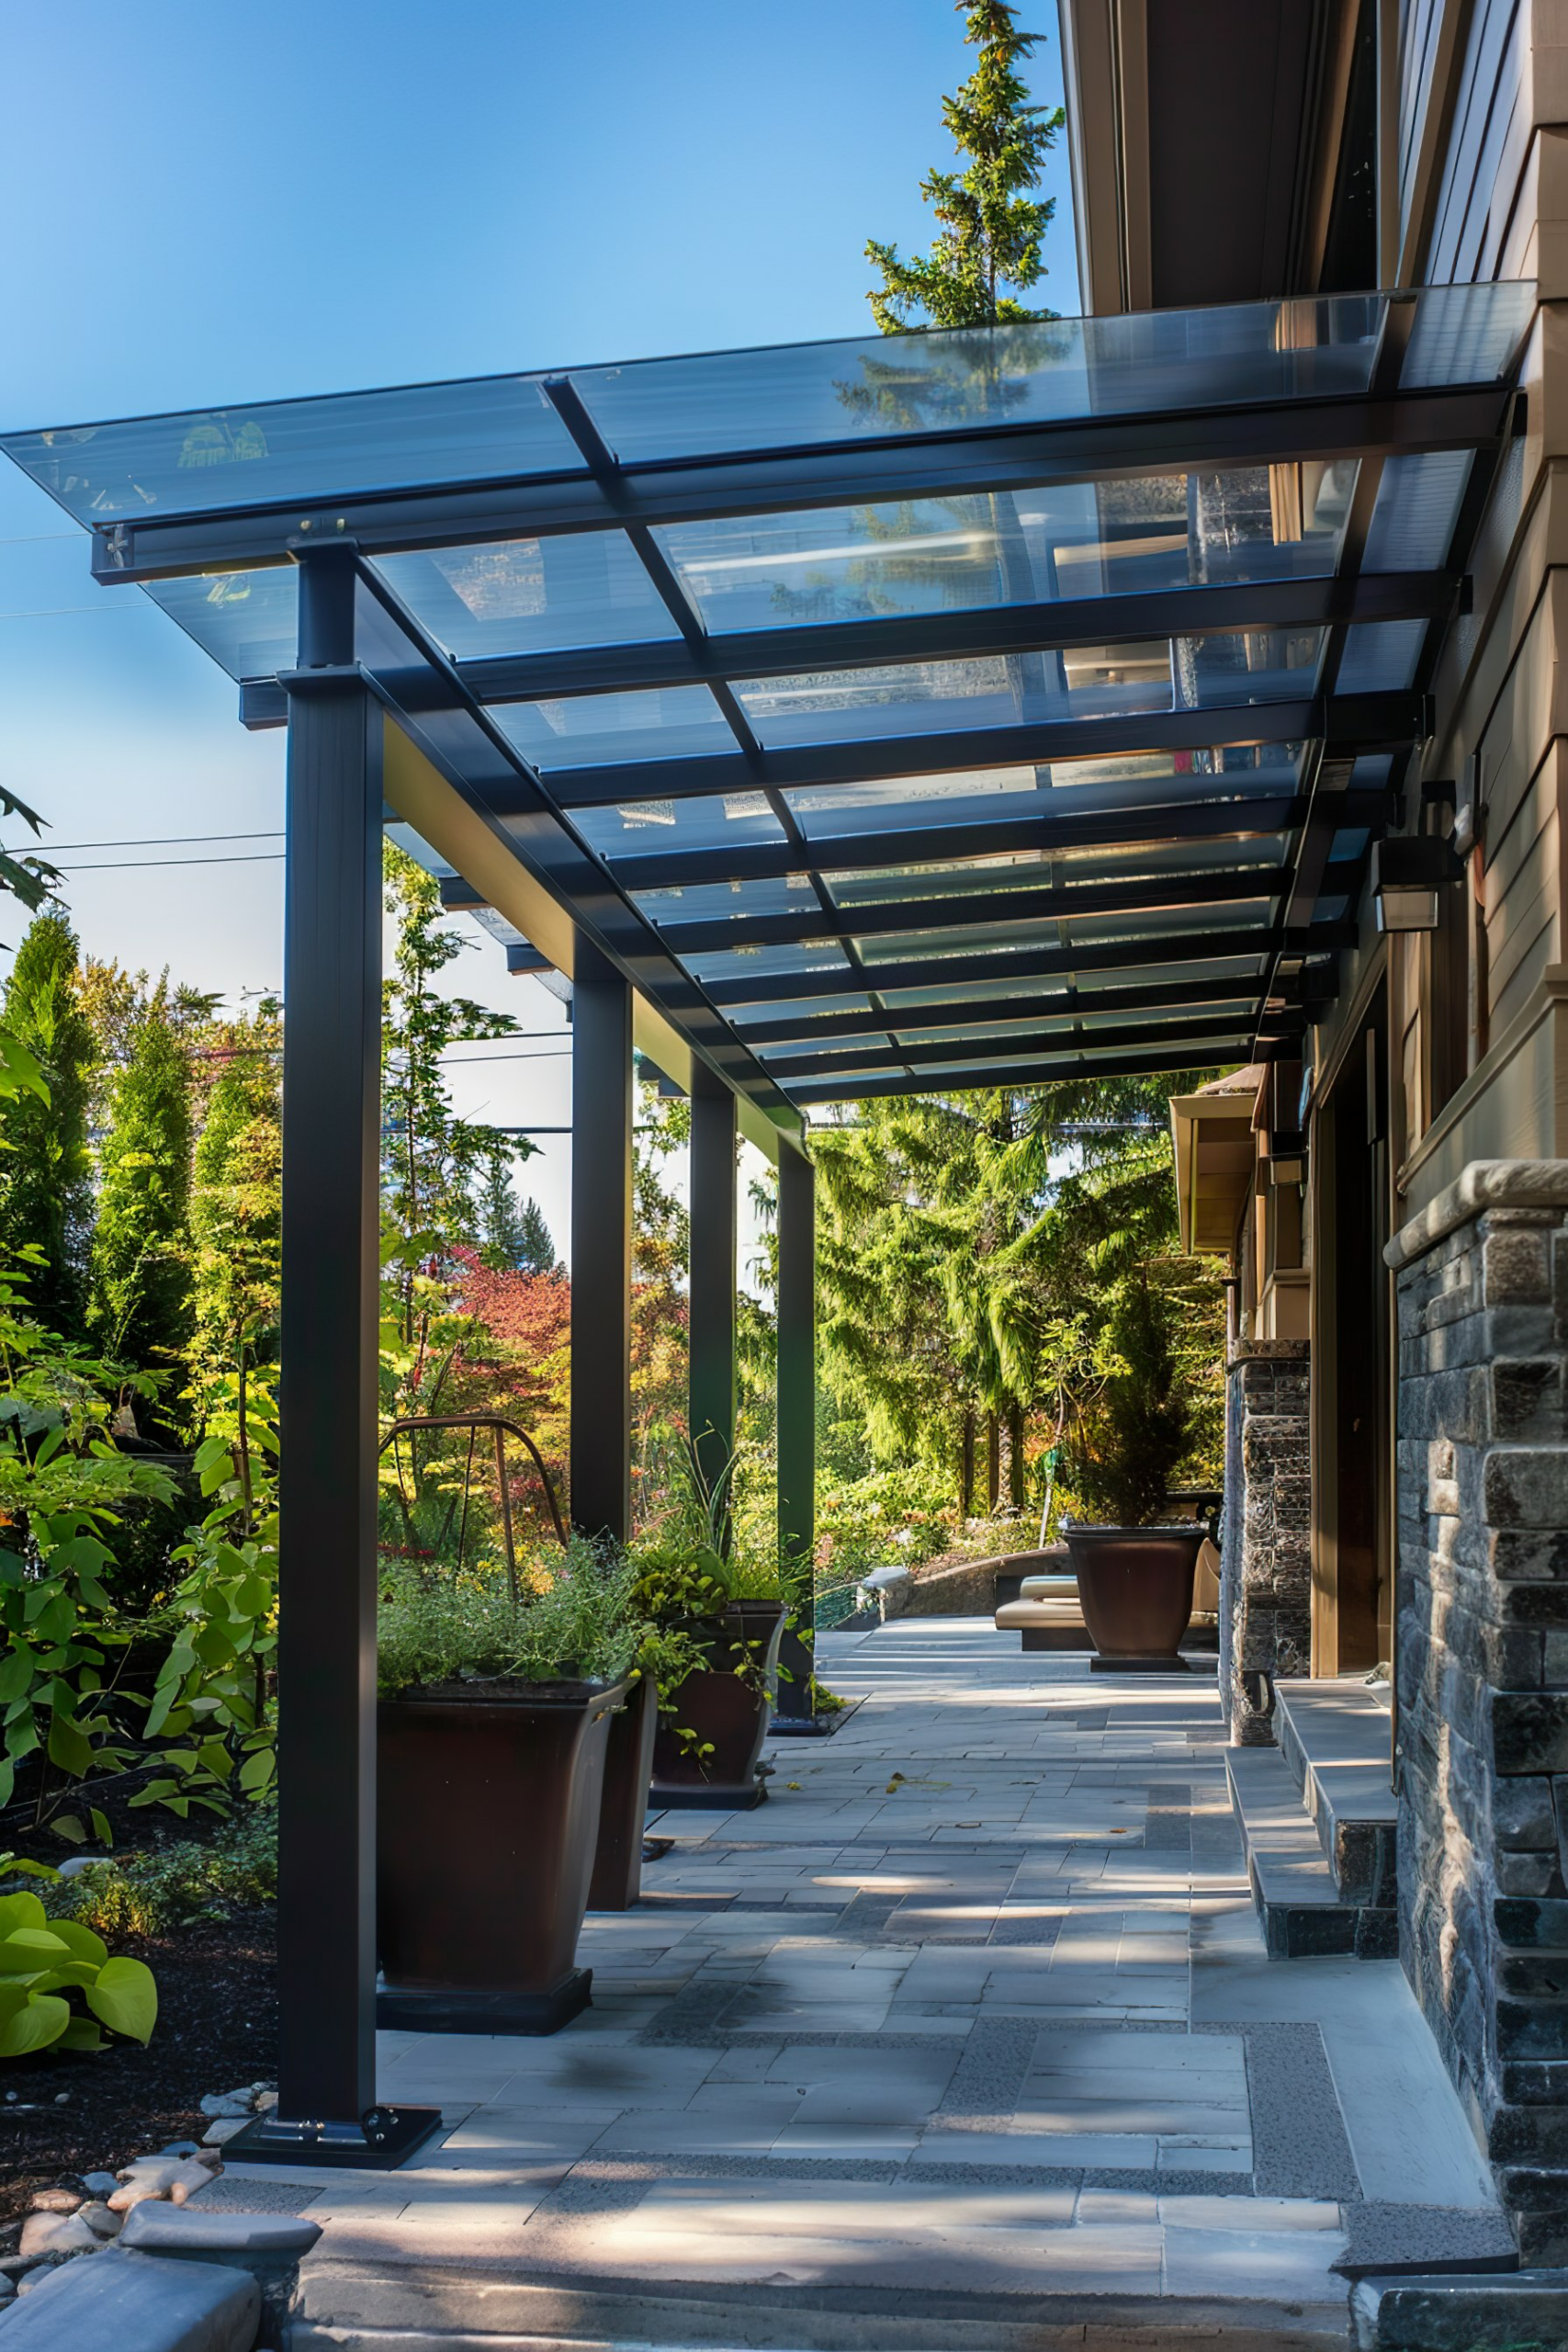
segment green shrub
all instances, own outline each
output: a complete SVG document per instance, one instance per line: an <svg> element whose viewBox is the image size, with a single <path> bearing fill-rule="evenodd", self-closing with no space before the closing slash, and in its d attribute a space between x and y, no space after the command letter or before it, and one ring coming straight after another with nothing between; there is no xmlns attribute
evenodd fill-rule
<svg viewBox="0 0 1568 2352"><path fill-rule="evenodd" d="M254 1908L276 1899L276 1813L270 1806L238 1815L209 1841L187 1840L103 1860L51 1887L44 1901L53 1917L73 1919L102 1935L159 1933L173 1928L226 1917L232 1908Z"/></svg>
<svg viewBox="0 0 1568 2352"><path fill-rule="evenodd" d="M639 1645L640 1628L632 1606L635 1574L620 1556L575 1536L564 1554L552 1555L547 1584L513 1601L503 1573L483 1566L451 1576L396 1564L381 1576L378 1639L378 1690L388 1697L417 1686L493 1679L615 1681L632 1668Z"/></svg>

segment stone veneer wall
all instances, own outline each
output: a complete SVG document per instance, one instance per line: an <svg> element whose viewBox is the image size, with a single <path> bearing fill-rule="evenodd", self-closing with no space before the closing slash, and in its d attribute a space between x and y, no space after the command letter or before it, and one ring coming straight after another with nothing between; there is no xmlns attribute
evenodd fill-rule
<svg viewBox="0 0 1568 2352"><path fill-rule="evenodd" d="M1475 1162L1388 1247L1399 1299L1398 1504L1399 1911L1401 1959L1495 2171L1528 2261L1568 2260L1568 1161Z"/></svg>
<svg viewBox="0 0 1568 2352"><path fill-rule="evenodd" d="M1232 1358L1227 1375L1225 1481L1219 1618L1220 1690L1234 1745L1271 1745L1272 1681L1279 1677L1311 1673L1311 1505L1308 1343L1301 1340L1249 1342Z"/></svg>

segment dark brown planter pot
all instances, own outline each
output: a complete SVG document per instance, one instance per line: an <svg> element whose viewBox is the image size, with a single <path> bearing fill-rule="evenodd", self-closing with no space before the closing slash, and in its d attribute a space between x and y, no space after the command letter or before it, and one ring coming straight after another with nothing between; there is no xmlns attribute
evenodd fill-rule
<svg viewBox="0 0 1568 2352"><path fill-rule="evenodd" d="M626 1910L638 1901L643 1846L658 1719L657 1685L646 1673L634 1686L626 1705L612 1716L608 1737L599 1829L588 1901L589 1910Z"/></svg>
<svg viewBox="0 0 1568 2352"><path fill-rule="evenodd" d="M575 1964L595 1854L606 1753L614 1711L630 1693L624 1680L612 1686L579 1683L492 1686L479 1697L458 1686L381 1702L378 1711L378 1932L382 1981L378 2001L378 2023L434 2031L542 2033L555 2031L588 2003L592 1974Z"/></svg>
<svg viewBox="0 0 1568 2352"><path fill-rule="evenodd" d="M1190 1527L1148 1529L1100 1527L1069 1528L1065 1531L1083 1618L1096 1648L1092 1669L1188 1671L1178 1647L1191 1617L1194 1573L1206 1530L1196 1522Z"/></svg>
<svg viewBox="0 0 1568 2352"><path fill-rule="evenodd" d="M692 1628L715 1659L711 1668L690 1674L675 1694L677 1713L660 1717L655 1745L650 1801L655 1804L747 1809L765 1800L766 1786L756 1778L756 1768L768 1727L779 1650L786 1611L783 1601L731 1602L716 1627ZM731 1649L736 1641L746 1641L761 1666L764 1690L734 1674ZM702 1757L684 1747L677 1736L680 1725L696 1732L698 1747L711 1744L712 1753Z"/></svg>

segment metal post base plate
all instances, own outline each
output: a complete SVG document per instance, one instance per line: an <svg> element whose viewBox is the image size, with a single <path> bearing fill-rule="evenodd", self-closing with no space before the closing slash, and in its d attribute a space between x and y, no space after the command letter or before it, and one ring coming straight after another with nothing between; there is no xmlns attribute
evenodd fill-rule
<svg viewBox="0 0 1568 2352"><path fill-rule="evenodd" d="M443 2127L441 2109L422 2107L371 2107L360 2123L280 2120L274 2112L257 2117L222 2144L224 2164L273 2165L293 2167L349 2167L371 2170L394 2169L402 2164Z"/></svg>

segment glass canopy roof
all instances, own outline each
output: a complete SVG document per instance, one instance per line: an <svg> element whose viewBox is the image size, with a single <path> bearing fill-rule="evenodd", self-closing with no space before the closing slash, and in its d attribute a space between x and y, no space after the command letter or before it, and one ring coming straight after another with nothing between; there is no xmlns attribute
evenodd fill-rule
<svg viewBox="0 0 1568 2352"><path fill-rule="evenodd" d="M363 586L362 668L395 715L412 710L450 783L505 830L517 855L692 1039L777 1118L811 1101L1114 1067L1180 1068L1290 1049L1313 1001L1330 994L1371 841L1389 820L1497 458L1516 421L1511 386L1535 288L1509 282L657 359L12 434L0 446L91 532L96 578L142 588L240 683L247 724L280 724L298 653L299 568L324 541L353 544ZM539 960L518 933L491 919L521 969Z"/></svg>

